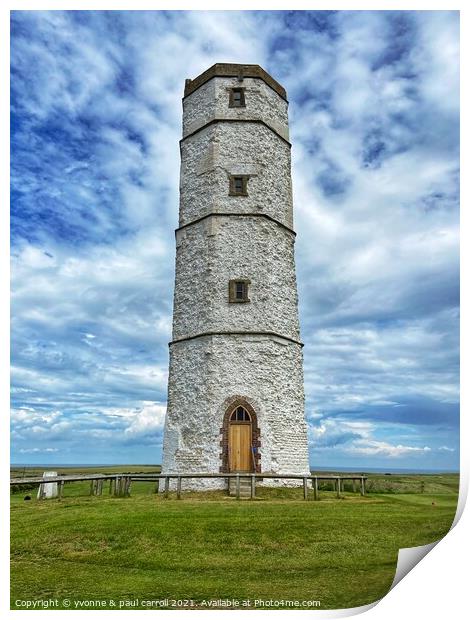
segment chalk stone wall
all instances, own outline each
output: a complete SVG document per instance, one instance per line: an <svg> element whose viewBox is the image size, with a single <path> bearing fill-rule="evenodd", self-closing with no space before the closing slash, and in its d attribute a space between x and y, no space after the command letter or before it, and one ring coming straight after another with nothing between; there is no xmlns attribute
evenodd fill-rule
<svg viewBox="0 0 470 620"><path fill-rule="evenodd" d="M288 115L288 103L266 84L261 79L245 78L242 83L233 77L216 77L204 84L193 93L183 100L183 138L214 119L259 119L269 125L279 133L289 141ZM245 90L246 107L237 108L228 106L229 90L242 86Z"/></svg>
<svg viewBox="0 0 470 620"><path fill-rule="evenodd" d="M261 218L241 217L214 217L180 230L177 235L176 278L174 301L173 339L179 339L209 331L246 330L275 332L300 341L297 307L297 292L294 262L294 235L271 221ZM249 303L229 303L228 281L232 279L249 279Z"/></svg>
<svg viewBox="0 0 470 620"><path fill-rule="evenodd" d="M222 464L221 428L223 417L231 398L243 397L256 411L260 437L261 472L308 474L307 430L304 415L304 398L301 347L281 339L251 336L207 336L173 345L171 354L169 392L170 409L166 421L163 472L219 472ZM192 487L223 487L223 482L203 480L191 483Z"/></svg>
<svg viewBox="0 0 470 620"><path fill-rule="evenodd" d="M173 340L170 349L168 405L164 434L162 473L219 472L222 467L222 423L227 407L236 399L243 398L256 411L261 471L266 473L309 474L307 432L304 414L303 362L299 328L297 291L295 271L290 149L288 138L287 101L261 79L227 77L215 75L183 99L183 140L181 144L180 227L176 234L176 272L174 297ZM249 279L249 303L229 303L229 281L233 279ZM248 175L247 196L229 196L230 175ZM245 87L246 108L229 108L229 90L233 87ZM221 487L224 481L201 480L183 484L196 488Z"/></svg>
<svg viewBox="0 0 470 620"><path fill-rule="evenodd" d="M250 213L265 213L289 227L293 226L290 146L263 124L220 122L206 127L199 132L189 137L182 143L181 150L180 211L180 226L213 212ZM229 178L233 175L248 175L248 196L229 196Z"/></svg>

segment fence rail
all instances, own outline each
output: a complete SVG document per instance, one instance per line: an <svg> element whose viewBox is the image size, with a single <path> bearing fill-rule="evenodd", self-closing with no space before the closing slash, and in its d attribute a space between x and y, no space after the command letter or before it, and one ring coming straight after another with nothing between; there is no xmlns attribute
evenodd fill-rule
<svg viewBox="0 0 470 620"><path fill-rule="evenodd" d="M235 473L220 473L216 474L200 473L142 474L120 473L122 474L62 475L45 478L41 477L21 478L10 479L10 486L58 483L58 499L62 499L65 482L90 481L90 495L102 495L104 482L109 480L109 494L116 496L130 496L131 482L156 482L156 493L160 490L160 480L164 480L164 497L169 498L170 480L177 480L177 498L181 500L182 481L189 479L226 479L228 487L231 479L235 479L236 499L240 499L240 481L245 480L250 481L250 498L254 499L256 495L256 482L267 479L284 480L303 480L303 496L307 501L309 492L309 482L313 490L314 500L319 500L319 481L333 482L337 498L340 498L341 491L344 490L343 481L353 481L353 492L356 492L356 482L359 482L359 491L363 497L366 493L367 476L357 475L338 476L332 475L315 475L305 476L293 474Z"/></svg>

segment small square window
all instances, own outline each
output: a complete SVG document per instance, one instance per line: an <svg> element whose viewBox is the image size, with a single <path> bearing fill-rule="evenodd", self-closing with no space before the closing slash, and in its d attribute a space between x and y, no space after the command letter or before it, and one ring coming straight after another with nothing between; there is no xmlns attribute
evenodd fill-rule
<svg viewBox="0 0 470 620"><path fill-rule="evenodd" d="M228 92L230 92L229 103L229 107L246 107L245 98L244 88L233 88Z"/></svg>
<svg viewBox="0 0 470 620"><path fill-rule="evenodd" d="M229 195L234 196L247 196L247 188L248 176L243 176L231 176L230 179Z"/></svg>
<svg viewBox="0 0 470 620"><path fill-rule="evenodd" d="M244 279L239 279L235 280L229 280L229 302L234 303L238 303L249 302L250 300L248 297L248 291L250 280Z"/></svg>

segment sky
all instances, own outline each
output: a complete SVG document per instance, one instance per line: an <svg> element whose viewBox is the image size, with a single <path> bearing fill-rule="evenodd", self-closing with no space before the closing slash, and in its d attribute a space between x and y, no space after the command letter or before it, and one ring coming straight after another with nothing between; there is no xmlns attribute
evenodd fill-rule
<svg viewBox="0 0 470 620"><path fill-rule="evenodd" d="M178 219L179 149L184 79L195 77L216 62L259 64L286 88L289 99L297 268L311 467L458 469L459 457L459 17L456 11L264 11L260 12L154 11L13 11L11 25L11 192L12 362L11 461L17 463L160 463L166 396L174 272L174 232Z"/></svg>

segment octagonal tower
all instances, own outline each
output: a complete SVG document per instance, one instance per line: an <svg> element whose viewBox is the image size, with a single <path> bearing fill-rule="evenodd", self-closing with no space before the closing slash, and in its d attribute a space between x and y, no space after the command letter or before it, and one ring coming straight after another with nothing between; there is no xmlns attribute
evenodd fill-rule
<svg viewBox="0 0 470 620"><path fill-rule="evenodd" d="M309 475L307 432L304 411L303 360L299 328L297 288L295 270L291 166L286 91L258 65L216 64L193 80L186 80L183 102L183 137L180 144L181 160L179 226L176 232L176 267L172 342L170 348L168 403L164 434L162 473L191 473L249 472ZM221 486L223 481L199 481L196 486Z"/></svg>

